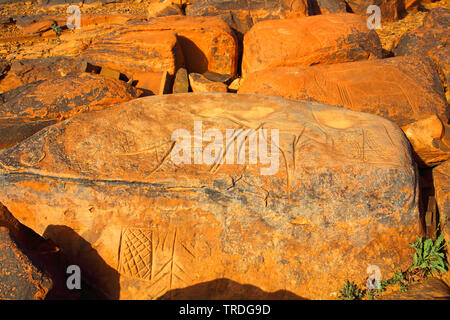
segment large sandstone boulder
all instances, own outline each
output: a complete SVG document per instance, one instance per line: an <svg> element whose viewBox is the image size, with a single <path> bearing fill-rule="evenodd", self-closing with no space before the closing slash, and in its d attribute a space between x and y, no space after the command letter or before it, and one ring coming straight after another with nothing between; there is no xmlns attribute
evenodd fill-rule
<svg viewBox="0 0 450 320"><path fill-rule="evenodd" d="M258 95L208 94L189 93L140 98L102 111L80 114L43 130L14 147L0 152L0 200L22 223L55 242L95 285L111 297L149 299L199 296L196 287L206 293L200 298L215 298L218 281L229 281L231 289L221 298L234 297L237 289L248 298L254 298L252 292L286 291L285 297L330 298L348 278L364 281L368 265L378 265L382 272L408 267L412 249L407 245L417 237L418 223L416 174L408 143L400 129L388 120L376 116L333 107ZM220 134L224 137L238 137L238 148L231 139L220 141ZM246 132L229 130L261 129L246 137ZM255 136L259 136L259 153L256 149ZM252 147L246 148L246 140L253 141ZM209 143L214 135L215 144Z"/></svg>
<svg viewBox="0 0 450 320"><path fill-rule="evenodd" d="M450 175L450 160L447 160L446 162L434 168L433 169L433 179L435 190L435 194L438 207L439 211L440 222L440 226L445 239L448 243L450 240ZM450 263L450 258L448 254L447 259Z"/></svg>
<svg viewBox="0 0 450 320"><path fill-rule="evenodd" d="M47 274L34 264L23 250L19 247L14 238L10 233L8 229L0 226L0 300L40 300L44 299L49 291L52 287L52 281Z"/></svg>
<svg viewBox="0 0 450 320"><path fill-rule="evenodd" d="M130 75L141 72L161 72L166 71L172 74L183 64L183 55L180 47L177 41L176 33L169 31L156 31L142 30L128 26L114 30L106 37L94 40L83 53L82 57L94 65L120 70L124 74Z"/></svg>
<svg viewBox="0 0 450 320"><path fill-rule="evenodd" d="M111 79L98 75L84 73L80 75L70 75L50 80L43 80L27 84L6 92L0 95L0 148L6 148L14 145L30 136L44 127L79 113L106 108L111 105L127 101L139 97L141 92L122 81Z"/></svg>
<svg viewBox="0 0 450 320"><path fill-rule="evenodd" d="M185 65L189 71L202 73L208 70L224 74L235 75L237 68L237 42L233 32L222 20L216 17L200 17L169 16L151 19L147 22L131 21L114 30L108 35L94 41L82 54L91 63L119 70L126 74L132 74L136 72L149 72L168 71L172 76L179 67Z"/></svg>
<svg viewBox="0 0 450 320"><path fill-rule="evenodd" d="M139 27L148 30L171 30L177 33L177 37L184 55L185 66L189 72L203 73L209 70L210 71L224 74L235 75L237 70L238 52L238 46L236 36L229 26L221 19L217 17L197 17L175 16L168 16L155 19L151 19Z"/></svg>
<svg viewBox="0 0 450 320"><path fill-rule="evenodd" d="M376 32L367 28L365 20L361 17L353 14L341 13L343 14L318 15L304 18L294 19L264 21L257 24L245 35L242 68L242 72L244 76L248 73L257 71L267 68L279 66L307 66L319 64L329 64L381 57L381 44Z"/></svg>
<svg viewBox="0 0 450 320"><path fill-rule="evenodd" d="M438 76L429 59L414 57L396 57L387 59L379 59L367 61L308 67L283 67L268 69L248 74L240 86L239 93L254 93L278 96L290 99L324 103L364 112L373 113L387 118L401 126L438 114L444 122L448 117L448 108Z"/></svg>
<svg viewBox="0 0 450 320"><path fill-rule="evenodd" d="M254 0L250 1L246 0L196 0L186 7L186 15L191 16L219 16L225 21L234 29L239 33L244 34L256 23L263 20L282 19L292 17L306 16L308 12L307 0Z"/></svg>

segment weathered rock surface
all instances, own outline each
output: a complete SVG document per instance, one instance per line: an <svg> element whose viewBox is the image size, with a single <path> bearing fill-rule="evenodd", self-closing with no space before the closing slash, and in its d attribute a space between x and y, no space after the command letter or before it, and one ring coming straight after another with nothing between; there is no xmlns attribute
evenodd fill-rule
<svg viewBox="0 0 450 320"><path fill-rule="evenodd" d="M449 42L450 29L446 28L428 28L422 27L413 31L407 32L399 39L393 51L397 56L404 55L427 55L429 51L439 48L443 48L447 46Z"/></svg>
<svg viewBox="0 0 450 320"><path fill-rule="evenodd" d="M32 262L17 244L11 235L8 229L0 226L0 300L43 300L52 286L52 280L42 271L37 267Z"/></svg>
<svg viewBox="0 0 450 320"><path fill-rule="evenodd" d="M345 1L341 0L318 0L316 1L317 5L317 8L311 8L318 11L322 14L336 13L347 12L347 5Z"/></svg>
<svg viewBox="0 0 450 320"><path fill-rule="evenodd" d="M341 14L319 15L303 18L282 20L264 21L257 24L244 36L244 49L242 67L243 75L267 68L279 66L307 66L319 64L329 64L381 57L381 46L378 36L374 31L367 28L365 20L357 15L345 13Z"/></svg>
<svg viewBox="0 0 450 320"><path fill-rule="evenodd" d="M436 200L438 205L439 213L441 224L441 229L447 242L450 241L450 160L447 160L446 162L434 168L433 169L433 179L435 190ZM447 259L450 263L450 258L447 253Z"/></svg>
<svg viewBox="0 0 450 320"><path fill-rule="evenodd" d="M424 20L423 26L413 31L407 32L399 39L393 51L397 55L409 55L427 56L431 58L436 68L439 73L444 87L446 91L447 101L450 103L449 79L450 75L450 29L448 19L450 10L442 8L432 10L427 15Z"/></svg>
<svg viewBox="0 0 450 320"><path fill-rule="evenodd" d="M124 102L139 97L140 91L119 80L114 80L97 75L85 73L81 75L69 75L51 80L43 80L27 84L6 92L0 95L0 148L7 148L28 137L44 127L79 113L94 110L102 109L114 104Z"/></svg>
<svg viewBox="0 0 450 320"><path fill-rule="evenodd" d="M440 7L432 10L427 14L423 21L423 27L434 28L450 28L450 9Z"/></svg>
<svg viewBox="0 0 450 320"><path fill-rule="evenodd" d="M238 32L244 35L256 23L263 20L282 19L292 17L306 16L308 12L307 0L295 0L291 1L283 0L254 0L250 1L246 0L195 0L192 4L187 6L186 13L189 16L219 16Z"/></svg>
<svg viewBox="0 0 450 320"><path fill-rule="evenodd" d="M408 267L412 249L407 245L417 237L418 221L416 175L408 143L400 129L388 120L376 116L323 105L315 105L259 95L197 94L191 93L140 98L105 110L81 114L46 128L14 147L0 152L0 201L24 224L55 242L69 258L76 262L95 285L111 297L138 298L178 297L181 290L195 290L195 285L214 293L218 280L224 279L268 292L283 290L293 296L312 298L330 298L330 293L338 290L347 278L365 280L367 265L377 264L383 272ZM264 148L260 147L259 162L243 164L175 164L173 156L178 154L183 139L170 140L175 130L183 128L194 135L194 121L202 121L203 130L215 128L225 135L226 129L266 128L259 140L262 145L270 139L272 162L263 160ZM235 154L231 144L220 145L212 154L228 159ZM194 148L197 161L200 148L211 151L206 137ZM243 150L242 141L239 148L245 156L252 152ZM224 298L236 295L230 290Z"/></svg>
<svg viewBox="0 0 450 320"><path fill-rule="evenodd" d="M57 56L55 57L50 57L38 59L32 59L16 60L11 63L10 69L6 76L0 81L0 91L4 92L32 82L43 80L51 80L69 74L80 74L82 71L82 61L62 56Z"/></svg>
<svg viewBox="0 0 450 320"><path fill-rule="evenodd" d="M264 70L247 75L239 90L239 93L254 93L278 96L290 99L323 103L359 111L377 114L393 121L402 126L437 114L443 120L448 119L448 108L438 76L428 58L408 57L396 57L392 58L330 65L307 67L283 67Z"/></svg>
<svg viewBox="0 0 450 320"><path fill-rule="evenodd" d="M192 73L190 74L189 75L189 82L193 92L227 92L227 85L223 83L219 82L212 81L208 79L204 76L200 74L196 73Z"/></svg>

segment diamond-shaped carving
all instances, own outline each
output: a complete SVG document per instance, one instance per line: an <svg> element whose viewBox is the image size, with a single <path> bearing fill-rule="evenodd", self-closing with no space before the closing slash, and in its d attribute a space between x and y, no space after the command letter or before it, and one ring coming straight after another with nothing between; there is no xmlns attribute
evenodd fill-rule
<svg viewBox="0 0 450 320"><path fill-rule="evenodd" d="M122 231L119 266L119 272L124 275L134 278L145 280L151 280L152 262L152 247L151 232L149 229L135 228L127 228Z"/></svg>

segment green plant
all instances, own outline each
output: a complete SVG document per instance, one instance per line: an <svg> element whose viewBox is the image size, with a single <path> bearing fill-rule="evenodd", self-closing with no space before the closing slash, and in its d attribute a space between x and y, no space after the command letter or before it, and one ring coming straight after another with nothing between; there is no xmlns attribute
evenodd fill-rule
<svg viewBox="0 0 450 320"><path fill-rule="evenodd" d="M400 270L397 271L393 273L395 274L389 279L381 281L381 291L385 291L386 287L390 285L394 285L396 284L401 288L399 289L403 292L407 290L409 284L407 279L406 278L406 274Z"/></svg>
<svg viewBox="0 0 450 320"><path fill-rule="evenodd" d="M445 243L442 233L434 242L432 238L424 240L420 237L417 242L409 245L414 248L416 251L413 257L413 264L410 269L410 271L417 268L423 269L427 275L441 272L445 273L449 266L445 258L443 250L450 242Z"/></svg>
<svg viewBox="0 0 450 320"><path fill-rule="evenodd" d="M51 27L51 28L56 34L57 35L59 36L62 30L60 26L59 26L55 23L54 22L52 26Z"/></svg>
<svg viewBox="0 0 450 320"><path fill-rule="evenodd" d="M363 290L360 290L357 285L353 282L350 282L347 280L343 288L340 290L338 298L342 300L359 300L363 298L364 294Z"/></svg>

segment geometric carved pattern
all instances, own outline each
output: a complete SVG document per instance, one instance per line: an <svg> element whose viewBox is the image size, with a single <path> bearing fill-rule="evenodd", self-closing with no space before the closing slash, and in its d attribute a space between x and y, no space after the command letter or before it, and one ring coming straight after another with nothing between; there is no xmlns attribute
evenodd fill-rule
<svg viewBox="0 0 450 320"><path fill-rule="evenodd" d="M125 228L122 232L119 260L119 271L120 273L129 277L144 280L151 280L152 264L152 234L149 229L131 228Z"/></svg>

